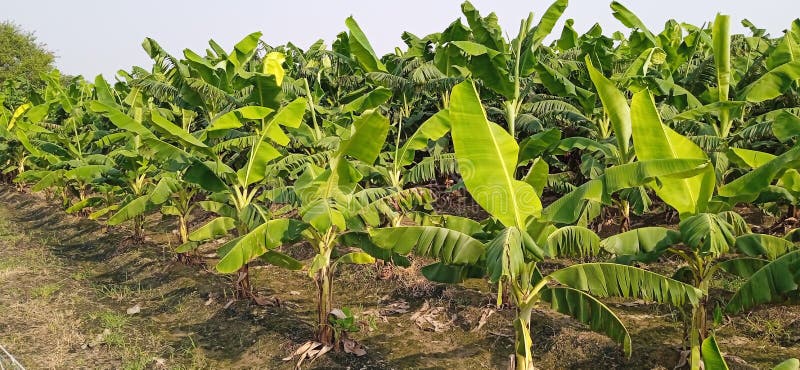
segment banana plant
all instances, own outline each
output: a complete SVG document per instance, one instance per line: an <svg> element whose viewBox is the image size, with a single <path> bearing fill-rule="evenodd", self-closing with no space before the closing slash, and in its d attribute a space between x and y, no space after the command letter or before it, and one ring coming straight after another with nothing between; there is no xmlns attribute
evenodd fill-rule
<svg viewBox="0 0 800 370"><path fill-rule="evenodd" d="M508 132L514 137L517 132L518 117L523 104L524 97L531 88L523 82L535 72L541 72L536 54L543 41L550 33L568 5L568 0L556 0L544 13L538 24L533 25L533 12L520 22L520 26L517 36L509 42L505 40L494 12L483 18L469 1L462 3L462 11L468 23L469 29L456 20L442 35L434 62L441 72L448 76L453 75L469 76L497 94L500 98Z"/></svg>
<svg viewBox="0 0 800 370"><path fill-rule="evenodd" d="M201 188L211 193L210 200L200 205L205 209L220 215L189 234L189 242L179 247L177 252L184 253L198 247L200 243L226 236L234 228L238 237L220 248L221 254L226 255L234 242L260 226L270 221L270 211L255 201L257 196L263 191L266 183L268 163L284 155L272 144L283 146L289 142L289 138L280 127L298 127L304 115L307 103L305 99L299 97L277 111L263 106L248 106L237 109L220 116L206 129L208 133L213 134L240 128L251 122L257 122L253 135L232 139L239 141L241 149L249 151L239 168L235 169L223 163L219 155L215 155L213 160L196 162L187 169L183 176L183 180L196 184ZM249 275L249 265L245 262L236 271L235 291L238 298L257 298L252 290Z"/></svg>
<svg viewBox="0 0 800 370"><path fill-rule="evenodd" d="M607 199L607 195L624 188L652 182L656 176L689 176L708 167L708 160L677 160L633 163L610 169L601 177L543 209L539 196L546 177L540 170L533 170L522 180L516 179L519 150L514 138L497 124L489 122L473 83L469 80L455 86L452 92L449 116L452 123L451 132L461 175L467 189L478 204L503 226L500 231L487 241L477 239L462 227L457 230L435 226L417 226L382 228L371 231L372 241L378 246L400 254L414 253L438 259L439 263L426 267L423 272L428 278L439 281L457 282L485 268L491 282L498 284L498 301L503 300L502 287L508 284L512 301L517 309L515 321L515 353L511 361L520 369L533 369L532 344L530 329L533 306L540 302L547 302L557 311L571 315L619 342L630 353L629 339L623 325L612 312L593 296L634 296L680 305L687 301L696 303L700 296L699 291L684 284L650 272L620 265L599 263L574 265L542 277L536 264L546 258L569 255L593 255L598 251L592 241L599 238L588 229L574 226L559 229L554 225L575 222L588 198ZM591 315L577 308L592 306ZM674 290L669 293L660 289L667 286Z"/></svg>
<svg viewBox="0 0 800 370"><path fill-rule="evenodd" d="M38 155L42 152L30 143L30 136L50 131L38 125L46 116L50 107L49 103L34 105L30 102L22 104L11 110L7 109L0 101L0 138L3 142L4 148L2 157L4 162L1 170L3 174L11 174L15 176L22 175L26 169L26 164L29 159L30 155Z"/></svg>
<svg viewBox="0 0 800 370"><path fill-rule="evenodd" d="M368 110L354 120L349 135L330 156L324 168L310 162L291 188L299 200L297 206L301 220L284 218L270 219L233 242L217 265L217 270L224 273L236 271L257 258L289 269L299 269L303 264L274 250L299 235L317 252L308 267L308 276L315 281L317 289L317 321L316 340L326 346L339 347L329 316L334 307L334 295L333 278L338 267L344 264L366 264L375 262L374 257L366 251L351 251L338 254L341 247L360 247L365 245L361 237L357 235L367 225L377 226L387 222L402 219L403 215L430 201L430 194L388 188L370 188L360 185L364 175L358 170L359 164L371 165L375 162L383 146L389 130L389 120L375 110Z"/></svg>
<svg viewBox="0 0 800 370"><path fill-rule="evenodd" d="M718 213L710 212L715 208L725 207L725 198L712 198L716 176L712 168L708 168L695 177L679 179L662 178L660 182L649 185L660 198L679 212L681 220L678 232L660 228L643 228L612 236L602 242L604 249L613 254L647 262L666 252L679 256L686 264L676 275L702 291L704 296L693 309L689 333L692 368L698 368L703 360L701 347L710 330L707 319L709 301L708 290L716 271L723 270L749 276L764 265L765 261L754 259L751 254L776 257L787 252L787 243L780 243L765 235L751 234L745 221L736 213L729 211ZM651 94L646 89L634 94L631 104L634 149L639 160L675 158L690 158L707 159L706 155L696 144L662 124ZM754 171L720 189L720 196L745 196L759 192L766 188L792 155L788 155L763 168L761 173ZM721 257L734 249L750 257L744 259L724 261Z"/></svg>

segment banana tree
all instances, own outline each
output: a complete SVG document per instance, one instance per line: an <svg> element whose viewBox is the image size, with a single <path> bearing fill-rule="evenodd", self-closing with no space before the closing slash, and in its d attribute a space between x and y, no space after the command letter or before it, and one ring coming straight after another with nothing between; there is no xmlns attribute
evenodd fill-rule
<svg viewBox="0 0 800 370"><path fill-rule="evenodd" d="M615 255L637 255L636 259L648 261L663 253L672 253L685 260L686 266L677 274L703 292L703 297L693 309L689 333L692 367L698 369L702 360L701 345L710 333L707 319L709 299L708 290L717 270L729 270L750 275L764 263L752 259L724 261L720 258L729 251L744 248L738 238L761 245L760 240L770 239L766 236L748 236L749 230L746 223L738 214L729 211L720 213L710 212L716 208L725 208L727 203L736 201L722 197L741 197L759 193L770 184L790 160L791 153L758 171L754 171L721 188L719 197L712 199L716 177L712 168L707 168L698 176L680 179L663 178L660 182L648 185L660 198L679 212L681 220L679 233L660 228L644 228L613 236L603 242L604 248ZM639 160L678 158L690 158L707 159L706 153L688 139L662 124L652 97L647 89L634 94L631 104L634 149ZM768 255L781 255L773 250ZM785 244L778 244L780 248L786 248Z"/></svg>
<svg viewBox="0 0 800 370"><path fill-rule="evenodd" d="M298 98L277 111L263 106L248 106L231 111L217 118L206 130L211 135L240 128L251 122L257 122L252 135L229 140L238 140L240 150L250 150L239 168L235 169L222 162L220 155L215 155L213 160L196 162L189 167L183 175L184 181L197 184L201 188L211 193L210 200L200 204L205 210L216 212L219 216L188 235L189 242L178 248L177 252L184 253L198 247L200 243L226 236L234 228L238 237L243 237L270 219L270 211L263 206L255 202L256 198L264 189L268 177L267 164L283 155L273 144L281 146L288 144L289 139L280 127L298 127L304 115L307 102L302 98ZM235 288L237 298L257 298L252 291L249 275L249 265L245 263L237 269ZM233 241L220 249L224 256Z"/></svg>
<svg viewBox="0 0 800 370"><path fill-rule="evenodd" d="M298 234L317 252L308 267L308 276L314 280L317 288L317 321L316 340L327 346L339 347L329 316L334 307L334 292L333 281L337 268L343 264L369 264L376 260L366 251L352 251L336 255L341 247L358 247L366 245L356 233L367 225L376 226L402 218L402 213L410 211L430 201L430 193L382 188L371 188L360 186L363 176L358 169L359 164L371 164L375 162L383 146L389 130L389 120L376 111L369 110L355 119L352 124L349 137L343 140L336 151L331 154L324 168L310 162L291 188L299 200L297 206L301 220L283 218L271 219L230 244L217 266L217 270L224 273L236 271L257 258L286 268L299 269L303 264L274 250L292 239Z"/></svg>
<svg viewBox="0 0 800 370"><path fill-rule="evenodd" d="M530 325L533 306L542 301L549 303L553 309L573 316L615 339L630 353L629 339L624 327L612 312L593 296L635 296L681 305L686 301L694 303L699 299L699 291L686 285L650 272L620 265L598 263L576 265L542 276L536 264L546 258L571 255L593 255L597 253L594 233L582 227L555 227L576 220L588 199L607 200L609 195L624 188L652 182L656 176L689 176L708 167L707 160L677 160L633 163L609 169L605 174L555 202L543 210L539 197L546 176L539 170L533 170L522 180L516 179L519 150L514 138L499 126L488 121L477 92L470 80L453 88L449 113L454 146L464 184L477 203L504 227L492 239L482 241L463 231L434 226L417 226L384 228L371 231L372 241L379 246L399 254L415 253L439 259L438 263L423 269L423 273L432 280L456 282L474 274L478 270L485 269L491 282L498 284L498 300L502 299L503 286L510 286L510 296L517 309L514 325L516 333L513 361L517 368L530 369L533 365ZM592 306L591 315L577 308ZM660 289L667 286L674 290L667 294Z"/></svg>
<svg viewBox="0 0 800 370"><path fill-rule="evenodd" d="M518 130L517 125L524 98L532 86L526 86L524 81L537 71L537 50L568 6L568 0L556 0L544 13L538 24L534 25L532 12L526 19L521 21L517 36L509 42L505 40L494 12L483 18L469 1L462 3L462 11L469 25L469 29L456 20L441 36L434 63L442 73L449 76L469 76L500 96L501 106L508 131L514 137Z"/></svg>

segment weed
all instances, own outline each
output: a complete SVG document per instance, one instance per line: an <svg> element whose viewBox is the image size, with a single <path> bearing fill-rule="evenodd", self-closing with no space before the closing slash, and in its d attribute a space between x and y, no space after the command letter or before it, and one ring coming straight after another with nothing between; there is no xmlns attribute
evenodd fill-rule
<svg viewBox="0 0 800 370"><path fill-rule="evenodd" d="M32 292L32 296L35 298L41 298L46 299L50 297L54 293L61 289L62 286L58 283L49 283L33 289Z"/></svg>

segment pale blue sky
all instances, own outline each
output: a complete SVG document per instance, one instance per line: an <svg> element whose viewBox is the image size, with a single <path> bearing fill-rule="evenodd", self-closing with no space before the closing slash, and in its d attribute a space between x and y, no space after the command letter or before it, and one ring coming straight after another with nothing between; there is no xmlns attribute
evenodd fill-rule
<svg viewBox="0 0 800 370"><path fill-rule="evenodd" d="M58 55L57 66L66 73L92 77L100 72L110 78L119 69L128 69L133 65L149 65L149 60L139 44L146 37L152 37L169 51L177 55L185 48L204 51L210 37L228 49L245 35L258 30L263 32L266 43L277 44L291 41L304 48L321 37L330 43L337 33L345 29L344 18L353 14L380 55L402 44L400 36L405 29L420 36L440 31L460 15L460 0L406 0L402 1L356 0L230 0L226 1L146 0L2 0L0 20L10 20L35 33L39 39ZM718 11L732 15L734 31L744 32L740 19L747 18L774 36L779 36L800 13L800 0L677 0L665 1L643 0L622 0L623 4L633 11L655 32L660 31L665 21L671 18L699 25L712 19ZM506 1L472 0L483 15L495 10L505 31L514 34L520 21L532 10L538 17L551 1ZM572 0L564 18L574 18L576 30L582 32L598 21L607 31L623 29L612 16L608 0ZM560 23L554 33L560 33Z"/></svg>

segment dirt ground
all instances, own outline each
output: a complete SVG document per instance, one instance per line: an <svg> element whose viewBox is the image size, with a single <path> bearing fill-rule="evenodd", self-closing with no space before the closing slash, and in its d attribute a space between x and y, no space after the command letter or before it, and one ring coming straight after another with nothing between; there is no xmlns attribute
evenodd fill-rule
<svg viewBox="0 0 800 370"><path fill-rule="evenodd" d="M28 369L65 368L110 369L292 369L295 362L281 360L312 336L314 315L313 284L304 271L287 271L272 266L253 269L253 282L263 296L278 298L279 306L258 306L244 301L230 302L230 279L200 265L189 266L176 262L170 248L176 244L169 220L150 220L148 241L139 246L130 242L125 228L108 229L99 223L67 215L38 195L23 194L0 186L0 343ZM368 353L362 357L332 352L303 368L339 369L505 369L513 342L510 309L495 309L494 295L484 281L471 281L459 287L427 283L417 272L396 268L391 279L383 280L376 278L384 273L373 266L355 266L343 269L335 279L337 306L351 308L359 320L360 330L349 336L365 346ZM535 364L542 369L671 369L680 361L683 331L680 312L668 307L636 301L606 301L617 311L633 337L633 356L628 360L613 342L567 317L547 312L544 307L534 313ZM790 356L800 357L800 307L777 306L726 319L717 330L718 342L734 369L768 369ZM719 290L738 282L721 280ZM669 260L658 268L672 269Z"/></svg>

